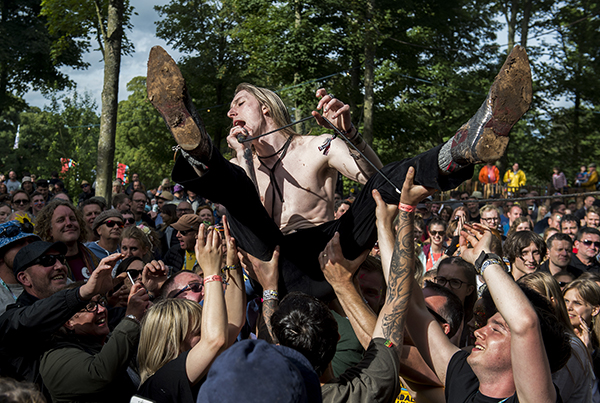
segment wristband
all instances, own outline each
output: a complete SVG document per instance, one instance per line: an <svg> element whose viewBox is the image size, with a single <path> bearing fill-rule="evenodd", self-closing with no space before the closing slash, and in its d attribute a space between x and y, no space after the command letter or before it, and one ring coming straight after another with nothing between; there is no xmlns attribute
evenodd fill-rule
<svg viewBox="0 0 600 403"><path fill-rule="evenodd" d="M263 301L270 300L279 300L278 293L278 291L274 290L264 290L263 293Z"/></svg>
<svg viewBox="0 0 600 403"><path fill-rule="evenodd" d="M208 283L209 282L217 281L222 283L223 281L221 276L217 275L212 275L204 278L203 283L204 284Z"/></svg>
<svg viewBox="0 0 600 403"><path fill-rule="evenodd" d="M482 251L480 255L474 264L477 274L483 275L486 268L490 265L495 264L500 265L506 272L506 267L504 264L503 259L499 256L495 254L491 253L486 253Z"/></svg>
<svg viewBox="0 0 600 403"><path fill-rule="evenodd" d="M415 212L416 208L416 206L405 204L401 202L398 207L399 209L408 213L412 213Z"/></svg>
<svg viewBox="0 0 600 403"><path fill-rule="evenodd" d="M141 325L140 321L133 315L131 314L124 316L125 319L128 319L138 324L139 325Z"/></svg>

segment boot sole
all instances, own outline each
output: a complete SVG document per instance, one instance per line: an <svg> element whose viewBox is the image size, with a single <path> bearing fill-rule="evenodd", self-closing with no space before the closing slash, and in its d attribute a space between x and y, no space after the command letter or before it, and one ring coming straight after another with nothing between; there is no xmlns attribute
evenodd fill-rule
<svg viewBox="0 0 600 403"><path fill-rule="evenodd" d="M491 117L473 143L472 150L474 159L483 162L497 161L504 154L509 141L509 133L512 128L529 108L532 100L532 83L531 72L527 55L524 48L520 46L516 46L508 57L497 76L490 90L490 95L488 101L488 112L491 113Z"/></svg>
<svg viewBox="0 0 600 403"><path fill-rule="evenodd" d="M147 90L148 98L154 107L158 110L177 143L183 150L190 151L197 149L203 142L203 131L199 128L185 102L186 98L186 86L185 81L177 65L167 52L161 46L155 46L151 50L148 62L147 81Z"/></svg>

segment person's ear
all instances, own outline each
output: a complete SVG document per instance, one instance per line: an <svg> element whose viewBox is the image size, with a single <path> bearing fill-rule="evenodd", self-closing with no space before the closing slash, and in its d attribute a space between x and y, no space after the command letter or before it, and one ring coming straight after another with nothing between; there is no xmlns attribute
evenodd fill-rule
<svg viewBox="0 0 600 403"><path fill-rule="evenodd" d="M270 112L267 106L263 105L262 106L262 112L264 116L270 116Z"/></svg>
<svg viewBox="0 0 600 403"><path fill-rule="evenodd" d="M600 311L600 306L593 306L592 309L592 315L593 317L597 316Z"/></svg>
<svg viewBox="0 0 600 403"><path fill-rule="evenodd" d="M475 290L475 286L471 285L468 285L467 290L467 292L468 290L467 295L469 295Z"/></svg>
<svg viewBox="0 0 600 403"><path fill-rule="evenodd" d="M71 318L63 325L67 330L71 330L71 332L74 328L74 324ZM74 317L75 317L78 315L76 314Z"/></svg>
<svg viewBox="0 0 600 403"><path fill-rule="evenodd" d="M443 330L444 334L447 335L449 334L451 329L449 324L445 323L441 325Z"/></svg>
<svg viewBox="0 0 600 403"><path fill-rule="evenodd" d="M30 277L28 273L25 272L27 271L22 271L17 274L17 280L25 287L31 287L32 285Z"/></svg>

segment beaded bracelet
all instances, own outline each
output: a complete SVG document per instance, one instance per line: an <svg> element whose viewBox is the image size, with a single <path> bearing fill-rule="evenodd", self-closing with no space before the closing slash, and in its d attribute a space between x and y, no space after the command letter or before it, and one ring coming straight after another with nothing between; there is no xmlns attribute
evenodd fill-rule
<svg viewBox="0 0 600 403"><path fill-rule="evenodd" d="M264 290L263 293L263 301L272 300L279 300L278 293L278 291L274 290Z"/></svg>
<svg viewBox="0 0 600 403"><path fill-rule="evenodd" d="M400 203L398 207L400 211L401 210L410 213L415 212L416 208L416 206L408 205L409 204Z"/></svg>
<svg viewBox="0 0 600 403"><path fill-rule="evenodd" d="M223 281L221 276L217 275L210 275L212 276L205 277L203 281L204 285L205 284L209 282L216 281L221 282Z"/></svg>

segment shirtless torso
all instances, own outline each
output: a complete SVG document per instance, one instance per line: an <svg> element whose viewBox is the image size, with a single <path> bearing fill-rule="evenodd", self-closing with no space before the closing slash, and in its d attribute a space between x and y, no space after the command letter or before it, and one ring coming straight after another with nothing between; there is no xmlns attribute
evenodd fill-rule
<svg viewBox="0 0 600 403"><path fill-rule="evenodd" d="M254 152L249 148L249 143L240 144L236 139L238 134L256 136L277 128L266 109L251 95L245 91L240 91L232 102L228 115L233 121L233 126L227 139L230 147L236 151L237 155L231 162L242 167L255 184L263 205L285 235L299 229L313 227L334 219L334 192L338 171L350 179L364 184L375 171L362 157L355 158L357 153L351 152L345 142L339 138L334 139L326 156L319 148L333 135L307 136L295 135L281 160L273 170L283 201L271 182L269 169L273 168L282 152L262 161L257 157L273 155L285 145L289 135L279 132L261 138L253 142ZM323 97L319 103L318 108L328 101L332 103L325 115L335 124L342 128L351 126L348 108L336 115L345 105L339 101L328 96L323 89L316 93ZM380 168L381 163L372 149L366 145L364 153Z"/></svg>

